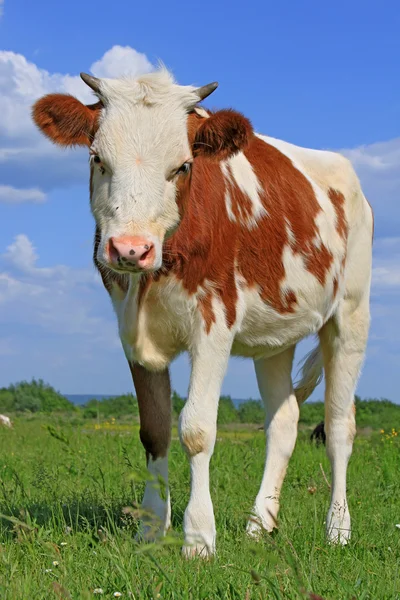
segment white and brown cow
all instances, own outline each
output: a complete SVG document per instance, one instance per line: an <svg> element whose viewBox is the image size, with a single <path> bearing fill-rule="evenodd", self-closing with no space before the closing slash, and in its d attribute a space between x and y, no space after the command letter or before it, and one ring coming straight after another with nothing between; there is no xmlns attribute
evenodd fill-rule
<svg viewBox="0 0 400 600"><path fill-rule="evenodd" d="M327 450L332 466L332 497L327 519L328 539L345 544L350 536L350 517L346 497L346 472L355 433L354 391L365 353L370 318L369 309L373 215L350 163L338 153L305 149L255 133L248 119L233 110L211 112L196 106L217 87L215 83L201 88L178 86L165 69L134 79L98 79L82 74L82 78L95 92L99 101L87 107L71 96L53 94L40 99L33 108L33 118L43 133L60 146L83 145L89 147L91 208L96 222L94 259L116 310L122 344L131 369L140 409L141 435L151 474L168 482L168 455L171 421L169 365L182 351L189 351L192 367L189 394L179 422L180 437L191 464L191 495L184 517L185 555L214 553L216 534L209 484L209 465L215 444L218 401L230 354L253 358L260 392L266 409L267 452L264 475L248 526L248 533L256 537L263 528L269 532L276 526L280 492L288 462L295 445L300 404L312 392L325 369ZM170 499L152 481L146 487L142 506L160 518L159 534L170 526ZM295 344L312 333L319 336L320 346L310 354L303 369L303 379L294 391L291 375Z"/></svg>

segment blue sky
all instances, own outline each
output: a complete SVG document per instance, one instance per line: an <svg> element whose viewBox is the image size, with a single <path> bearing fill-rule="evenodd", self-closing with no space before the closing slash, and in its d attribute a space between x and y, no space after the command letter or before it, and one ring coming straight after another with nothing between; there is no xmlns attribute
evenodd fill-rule
<svg viewBox="0 0 400 600"><path fill-rule="evenodd" d="M3 13L0 19L0 385L40 376L65 393L119 393L131 389L130 375L121 350L111 307L91 264L93 224L88 205L87 159L84 150L64 151L51 146L33 129L28 109L37 97L50 91L70 92L89 102L92 98L77 74L84 70L103 77L149 70L160 58L182 84L203 84L217 79L221 85L207 103L212 108L232 106L248 115L257 131L305 146L341 150L352 160L375 212L376 228L374 271L371 305L373 319L368 354L358 390L362 396L386 396L398 402L397 376L400 366L400 327L398 315L400 295L400 81L400 12L395 1L275 2L224 3L220 2L183 3L173 2L133 3L128 0L56 3L48 1L0 0ZM258 397L252 362L232 360L222 391L236 397ZM182 393L187 393L188 361L183 357L173 365L173 385ZM298 353L311 345L306 341Z"/></svg>

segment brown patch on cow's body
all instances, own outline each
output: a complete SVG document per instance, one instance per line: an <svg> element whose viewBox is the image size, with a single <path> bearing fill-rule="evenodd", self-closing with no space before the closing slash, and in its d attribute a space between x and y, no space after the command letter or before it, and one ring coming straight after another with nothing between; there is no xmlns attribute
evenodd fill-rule
<svg viewBox="0 0 400 600"><path fill-rule="evenodd" d="M208 292L203 296L198 299L198 305L202 314L204 320L206 332L209 333L212 325L216 320L212 305L212 296L210 292Z"/></svg>
<svg viewBox="0 0 400 600"><path fill-rule="evenodd" d="M348 231L348 226L345 213L344 207L345 203L345 199L343 194L337 190L330 188L328 191L328 196L332 203L335 209L336 213L336 228L338 233L343 240L347 239Z"/></svg>
<svg viewBox="0 0 400 600"><path fill-rule="evenodd" d="M325 285L326 281L326 276L329 271L331 265L333 261L333 257L331 252L327 248L323 243L319 246L314 246L314 251L309 254L306 261L307 270L314 275L321 285Z"/></svg>
<svg viewBox="0 0 400 600"><path fill-rule="evenodd" d="M339 283L337 277L334 277L333 280L333 298L335 298L338 290L338 287Z"/></svg>

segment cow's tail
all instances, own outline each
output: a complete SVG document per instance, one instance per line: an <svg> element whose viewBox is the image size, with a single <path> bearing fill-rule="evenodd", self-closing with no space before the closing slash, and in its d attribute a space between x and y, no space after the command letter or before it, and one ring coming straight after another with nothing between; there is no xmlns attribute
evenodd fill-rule
<svg viewBox="0 0 400 600"><path fill-rule="evenodd" d="M295 393L298 404L301 405L312 393L317 386L322 381L323 375L323 362L321 349L319 345L318 345L305 356L300 365L301 379L295 384Z"/></svg>

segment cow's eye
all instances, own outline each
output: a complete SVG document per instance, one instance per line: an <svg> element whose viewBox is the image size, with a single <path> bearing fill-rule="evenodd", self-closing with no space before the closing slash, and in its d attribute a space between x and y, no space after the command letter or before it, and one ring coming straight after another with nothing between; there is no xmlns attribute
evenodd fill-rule
<svg viewBox="0 0 400 600"><path fill-rule="evenodd" d="M186 162L181 165L181 166L176 172L176 174L188 174L191 168L191 164L190 162Z"/></svg>
<svg viewBox="0 0 400 600"><path fill-rule="evenodd" d="M102 163L100 156L96 154L92 154L92 158L94 163L98 165L99 165L99 169L101 174L104 175L105 173L105 169Z"/></svg>

